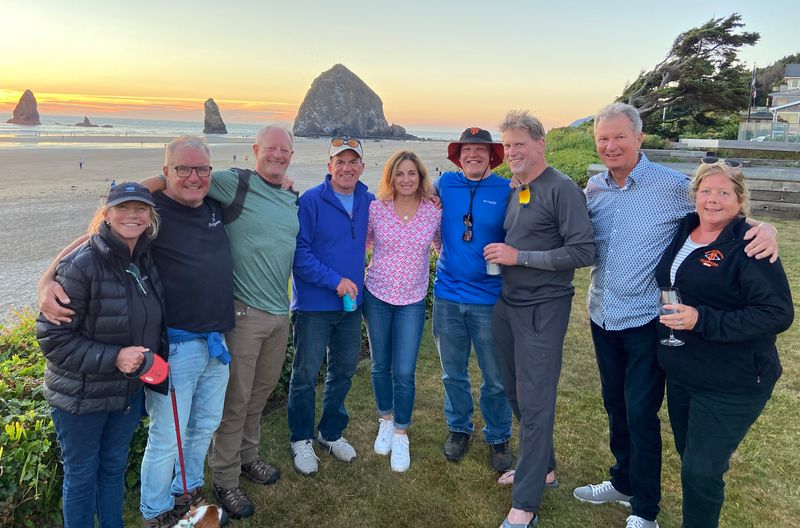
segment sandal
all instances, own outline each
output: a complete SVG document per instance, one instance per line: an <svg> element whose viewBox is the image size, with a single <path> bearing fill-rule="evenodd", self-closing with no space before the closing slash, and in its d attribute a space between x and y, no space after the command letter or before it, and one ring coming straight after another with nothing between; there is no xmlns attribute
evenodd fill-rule
<svg viewBox="0 0 800 528"><path fill-rule="evenodd" d="M502 475L497 480L498 484L505 485L512 485L514 481L515 470L509 470ZM554 477L554 480L550 482L545 482L545 487L553 489L558 488L559 484L558 479Z"/></svg>

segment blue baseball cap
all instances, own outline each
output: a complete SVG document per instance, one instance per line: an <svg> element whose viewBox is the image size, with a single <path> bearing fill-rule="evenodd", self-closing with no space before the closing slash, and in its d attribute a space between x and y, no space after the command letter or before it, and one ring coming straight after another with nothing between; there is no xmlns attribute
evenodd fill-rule
<svg viewBox="0 0 800 528"><path fill-rule="evenodd" d="M149 205L155 208L155 204L149 190L144 186L136 182L122 182L110 188L107 198L106 206L110 207L115 206L128 201L138 201Z"/></svg>

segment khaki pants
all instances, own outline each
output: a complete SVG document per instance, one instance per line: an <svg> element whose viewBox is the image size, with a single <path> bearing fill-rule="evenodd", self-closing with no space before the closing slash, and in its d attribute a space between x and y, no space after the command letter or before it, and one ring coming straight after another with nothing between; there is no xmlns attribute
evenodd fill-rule
<svg viewBox="0 0 800 528"><path fill-rule="evenodd" d="M231 356L230 377L225 398L222 420L214 436L209 461L213 476L213 482L223 488L238 487L241 465L254 461L258 456L262 412L270 395L278 383L286 352L289 327L289 315L274 315L248 306L235 299L236 327L225 335Z"/></svg>

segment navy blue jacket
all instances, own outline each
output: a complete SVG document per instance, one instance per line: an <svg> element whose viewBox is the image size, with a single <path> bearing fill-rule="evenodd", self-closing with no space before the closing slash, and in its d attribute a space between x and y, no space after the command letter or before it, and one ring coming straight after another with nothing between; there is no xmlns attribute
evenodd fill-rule
<svg viewBox="0 0 800 528"><path fill-rule="evenodd" d="M299 229L293 267L291 310L314 311L334 311L343 309L342 300L335 291L342 277L349 278L358 288L358 305L363 301L366 241L369 206L374 197L360 181L355 186L352 218L334 193L328 173L323 183L306 191L299 199Z"/></svg>
<svg viewBox="0 0 800 528"><path fill-rule="evenodd" d="M675 336L686 343L680 347L659 346L658 359L667 376L692 387L726 393L749 393L771 390L782 371L775 343L777 334L789 328L793 319L793 306L789 285L780 260L771 265L767 259L758 260L747 256L743 250L747 243L742 237L750 226L742 218L733 220L720 234L714 242L689 254L677 270L674 284L679 290L683 304L697 308L699 319L692 331L675 331ZM682 227L656 268L655 277L660 288L670 286L670 269L675 256L699 221L697 213L690 213L685 219ZM658 324L662 338L668 334L668 328Z"/></svg>

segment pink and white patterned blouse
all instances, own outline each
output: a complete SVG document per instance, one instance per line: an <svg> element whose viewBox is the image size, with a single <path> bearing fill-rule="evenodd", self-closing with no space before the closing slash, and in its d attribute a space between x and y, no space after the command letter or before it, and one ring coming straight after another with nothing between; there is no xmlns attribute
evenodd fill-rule
<svg viewBox="0 0 800 528"><path fill-rule="evenodd" d="M422 300L427 293L429 276L429 257L432 244L438 252L441 248L440 226L441 222L441 211L428 200L422 200L415 215L405 223L397 214L392 200L375 200L370 203L367 237L367 247L373 246L373 256L366 275L365 286L377 298L387 303L395 305L408 305Z"/></svg>

